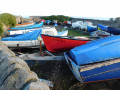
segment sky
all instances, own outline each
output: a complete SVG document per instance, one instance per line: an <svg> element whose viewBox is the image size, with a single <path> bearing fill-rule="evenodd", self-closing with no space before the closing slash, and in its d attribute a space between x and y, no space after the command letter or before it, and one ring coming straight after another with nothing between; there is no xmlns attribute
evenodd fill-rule
<svg viewBox="0 0 120 90"><path fill-rule="evenodd" d="M62 15L76 17L87 17L104 18L113 18L120 17L120 9L119 0L2 0L0 6L0 13L10 13L15 15L28 16L41 16L58 15Z"/></svg>

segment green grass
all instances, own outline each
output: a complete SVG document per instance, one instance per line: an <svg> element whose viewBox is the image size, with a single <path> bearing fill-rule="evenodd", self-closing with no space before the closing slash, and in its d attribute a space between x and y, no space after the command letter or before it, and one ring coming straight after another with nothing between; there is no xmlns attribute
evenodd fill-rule
<svg viewBox="0 0 120 90"><path fill-rule="evenodd" d="M79 30L69 29L68 32L68 36L83 36L88 37L90 35L88 34L83 33Z"/></svg>

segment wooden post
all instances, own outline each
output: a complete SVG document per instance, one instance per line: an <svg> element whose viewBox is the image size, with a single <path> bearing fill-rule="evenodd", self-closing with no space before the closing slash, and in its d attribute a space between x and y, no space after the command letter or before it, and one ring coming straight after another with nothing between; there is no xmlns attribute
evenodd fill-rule
<svg viewBox="0 0 120 90"><path fill-rule="evenodd" d="M42 57L42 40L40 40L40 54Z"/></svg>
<svg viewBox="0 0 120 90"><path fill-rule="evenodd" d="M20 52L20 49L19 44L17 44L18 52Z"/></svg>

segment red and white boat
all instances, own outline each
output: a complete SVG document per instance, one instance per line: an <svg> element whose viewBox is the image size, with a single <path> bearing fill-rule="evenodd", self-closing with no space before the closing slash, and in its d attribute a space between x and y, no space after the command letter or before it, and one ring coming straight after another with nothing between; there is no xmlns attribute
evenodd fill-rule
<svg viewBox="0 0 120 90"><path fill-rule="evenodd" d="M82 37L78 39L74 38L71 38L59 36L53 36L41 34L43 40L45 45L48 50L48 51L53 52L61 52L69 50L77 46L79 46L85 44L90 41L92 41L88 38L84 37L85 38Z"/></svg>
<svg viewBox="0 0 120 90"><path fill-rule="evenodd" d="M34 25L34 22L29 22L31 23L26 23L16 24L15 28L16 27L22 27L27 26Z"/></svg>

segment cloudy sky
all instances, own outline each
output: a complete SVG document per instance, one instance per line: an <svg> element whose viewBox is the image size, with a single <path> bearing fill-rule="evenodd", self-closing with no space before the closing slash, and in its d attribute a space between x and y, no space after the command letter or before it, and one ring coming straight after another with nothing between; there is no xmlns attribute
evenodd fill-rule
<svg viewBox="0 0 120 90"><path fill-rule="evenodd" d="M36 15L36 16L40 15L38 16L56 15L64 15L68 16L83 17L102 17L106 18L113 17L120 17L120 5L119 0L1 0L0 5L0 13L10 13L15 15L30 16Z"/></svg>

